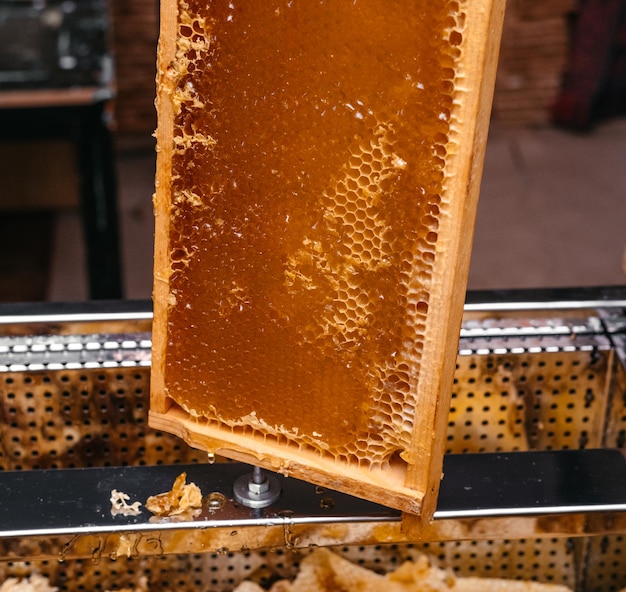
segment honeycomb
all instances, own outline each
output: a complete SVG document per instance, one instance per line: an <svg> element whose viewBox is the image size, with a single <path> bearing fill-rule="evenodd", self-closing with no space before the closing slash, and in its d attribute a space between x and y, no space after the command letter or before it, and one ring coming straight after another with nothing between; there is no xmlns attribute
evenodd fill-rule
<svg viewBox="0 0 626 592"><path fill-rule="evenodd" d="M168 269L158 279L168 284L164 387L166 394L198 422L366 468L381 468L409 458L435 265L441 241L439 226L448 209L446 158L454 144L455 112L461 92L456 77L465 24L464 1L359 0L354 2L277 0L255 3L221 0L178 0L176 55L166 74L167 91L174 107L168 240Z"/></svg>

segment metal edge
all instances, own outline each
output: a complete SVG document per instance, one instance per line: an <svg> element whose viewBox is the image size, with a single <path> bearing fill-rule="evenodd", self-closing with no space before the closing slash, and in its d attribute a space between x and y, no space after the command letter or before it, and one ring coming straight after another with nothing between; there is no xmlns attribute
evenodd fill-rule
<svg viewBox="0 0 626 592"><path fill-rule="evenodd" d="M471 290L466 293L465 312L510 312L517 311L613 308L626 308L626 286L584 287L540 289ZM86 322L136 320L151 320L153 316L151 300L112 300L51 303L47 302L23 303L0 303L0 325L19 323Z"/></svg>
<svg viewBox="0 0 626 592"><path fill-rule="evenodd" d="M239 463L195 464L194 465L80 468L0 472L0 493L3 499L0 538L92 534L122 532L142 532L262 526L383 522L392 523L400 521L400 513L385 506L329 490L320 494L312 484L278 475L283 493L278 501L268 508L259 512L242 506L232 498L232 486L247 466ZM444 472L435 521L506 517L577 514L622 513L626 511L626 484L621 477L626 469L626 452L618 449L577 450L445 455ZM111 515L107 504L112 487L125 491L131 499L143 500L168 484L183 470L201 487L205 496L210 492L221 492L225 504L216 511L207 506L196 519L152 519L146 509L136 517L119 519ZM332 504L320 505L320 501L332 499Z"/></svg>
<svg viewBox="0 0 626 592"><path fill-rule="evenodd" d="M626 286L610 286L557 288L517 289L489 290L471 290L467 292L464 310L467 312L516 311L582 309L609 308L626 308Z"/></svg>
<svg viewBox="0 0 626 592"><path fill-rule="evenodd" d="M6 303L0 304L0 325L19 324L52 323L67 323L146 320L152 320L153 316L151 300L114 300L112 301L91 301L52 303L45 302L27 303Z"/></svg>

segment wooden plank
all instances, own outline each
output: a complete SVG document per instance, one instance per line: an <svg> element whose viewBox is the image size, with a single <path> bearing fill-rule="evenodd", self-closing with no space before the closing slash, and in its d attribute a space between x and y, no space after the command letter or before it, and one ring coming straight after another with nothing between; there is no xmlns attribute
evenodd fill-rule
<svg viewBox="0 0 626 592"><path fill-rule="evenodd" d="M446 442L445 438L456 358L449 349L460 330L476 211L478 202L497 66L504 12L504 2L485 3L474 17L473 27L464 47L464 61L459 74L459 79L476 80L475 86L469 88L459 97L457 117L460 123L451 139L458 151L448 164L450 168L450 185L445 189L452 195L464 195L463 199L455 201L456 211L451 212L446 222L451 226L439 229L448 236L448 243L443 246L443 258L438 269L439 275L435 283L441 289L434 302L443 303L447 298L450 305L436 307L430 320L435 327L428 342L430 350L427 355L436 368L435 372L425 374L430 384L422 378L420 397L431 401L426 414L423 409L416 420L422 424L414 432L414 446L420 453L415 463L408 466L407 484L426 492L421 516L405 514L402 527L408 532L419 532L422 526L428 523L435 510L440 481L442 477L442 463ZM435 427L428 430L428 424Z"/></svg>

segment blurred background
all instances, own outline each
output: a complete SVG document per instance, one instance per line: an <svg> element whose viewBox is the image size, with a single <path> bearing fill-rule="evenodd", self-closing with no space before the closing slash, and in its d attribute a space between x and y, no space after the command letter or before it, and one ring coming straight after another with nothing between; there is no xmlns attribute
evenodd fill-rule
<svg viewBox="0 0 626 592"><path fill-rule="evenodd" d="M153 132L156 126L154 77L159 20L157 0L0 0L0 301L72 301L89 299L150 298L152 285L152 200L155 164ZM625 284L624 257L626 238L626 6L625 0L509 0L507 10L469 281L470 289L595 286Z"/></svg>

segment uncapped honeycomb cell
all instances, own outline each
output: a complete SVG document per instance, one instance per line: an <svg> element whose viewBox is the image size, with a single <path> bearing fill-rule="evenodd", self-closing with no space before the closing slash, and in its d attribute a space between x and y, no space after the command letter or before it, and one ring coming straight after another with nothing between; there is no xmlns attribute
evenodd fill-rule
<svg viewBox="0 0 626 592"><path fill-rule="evenodd" d="M165 384L167 394L197 420L361 466L380 467L409 454L441 217L446 215L446 158L455 123L456 88L455 69L463 36L463 2L390 0L328 1L269 0L262 2L179 0L177 55L168 72L175 106L169 244L170 262Z"/></svg>

